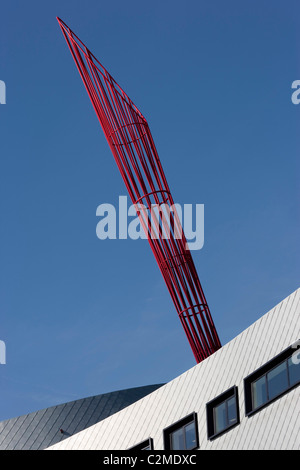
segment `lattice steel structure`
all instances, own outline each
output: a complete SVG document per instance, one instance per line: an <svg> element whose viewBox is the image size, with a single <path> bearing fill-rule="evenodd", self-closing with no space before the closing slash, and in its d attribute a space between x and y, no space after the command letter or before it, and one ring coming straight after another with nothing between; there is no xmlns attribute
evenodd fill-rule
<svg viewBox="0 0 300 470"><path fill-rule="evenodd" d="M177 311L197 363L200 362L221 347L220 341L206 301L191 254L181 224L147 121L135 105L108 72L82 42L61 19L57 18L79 72L125 184L133 204L136 204L137 213ZM152 210L155 206L161 210ZM151 212L152 218L148 217Z"/></svg>

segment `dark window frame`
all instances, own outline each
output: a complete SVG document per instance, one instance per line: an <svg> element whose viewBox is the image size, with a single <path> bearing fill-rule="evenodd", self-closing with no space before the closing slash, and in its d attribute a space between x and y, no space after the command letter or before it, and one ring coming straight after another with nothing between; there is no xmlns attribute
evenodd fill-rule
<svg viewBox="0 0 300 470"><path fill-rule="evenodd" d="M213 399L206 404L207 431L208 440L212 440L222 435L235 427L240 424L239 402L238 391L238 387L234 385L230 388ZM230 424L220 431L216 432L215 427L215 408L221 404L234 397L235 398L236 410L236 420L234 423Z"/></svg>
<svg viewBox="0 0 300 470"><path fill-rule="evenodd" d="M289 347L264 364L259 368L247 376L244 380L245 411L245 416L250 417L280 398L300 384L300 378L297 383L291 384L290 381L288 360L298 348L292 346ZM273 397L268 399L268 390L267 393L267 401L258 406L254 409L253 400L253 396L252 387L253 383L265 376L265 382L268 389L267 374L271 372L275 368L286 361L287 376L288 378L288 387Z"/></svg>
<svg viewBox="0 0 300 470"><path fill-rule="evenodd" d="M135 451L148 450L152 450L154 449L153 440L152 438L149 438L129 448L128 450ZM145 447L149 447L149 449L145 449Z"/></svg>
<svg viewBox="0 0 300 470"><path fill-rule="evenodd" d="M164 449L167 450L173 450L171 444L171 435L176 431L192 423L194 423L195 427L195 432L196 442L195 446L191 449L185 449L188 450L195 450L199 448L199 439L198 426L197 413L193 412L169 426L164 429L163 428L163 433Z"/></svg>

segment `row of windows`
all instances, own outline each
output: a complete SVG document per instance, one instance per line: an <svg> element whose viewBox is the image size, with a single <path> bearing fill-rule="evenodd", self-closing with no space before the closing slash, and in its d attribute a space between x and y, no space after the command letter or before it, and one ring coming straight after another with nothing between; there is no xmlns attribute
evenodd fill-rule
<svg viewBox="0 0 300 470"><path fill-rule="evenodd" d="M291 346L260 368L244 379L245 407L245 415L249 417L263 408L296 386L300 383L300 367L299 354L296 354L295 348ZM240 420L239 414L238 391L238 387L234 386L206 404L207 430L207 435L209 440L214 439L239 424ZM164 429L163 433L165 450L191 450L199 448L197 414L193 413ZM149 450L153 449L153 441L151 438L131 448L137 450Z"/></svg>

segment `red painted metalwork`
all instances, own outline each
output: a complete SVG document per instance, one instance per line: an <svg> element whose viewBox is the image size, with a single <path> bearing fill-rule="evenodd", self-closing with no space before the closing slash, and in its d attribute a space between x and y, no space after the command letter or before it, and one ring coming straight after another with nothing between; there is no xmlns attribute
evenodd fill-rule
<svg viewBox="0 0 300 470"><path fill-rule="evenodd" d="M183 231L163 169L146 119L108 72L88 49L63 21L57 18L62 31L82 79L123 179L133 204L136 204L137 212L180 319L197 363L200 362L221 347L220 341L209 310L187 242ZM171 217L167 228L165 210ZM153 205L164 210L154 212ZM152 208L152 219L146 216Z"/></svg>

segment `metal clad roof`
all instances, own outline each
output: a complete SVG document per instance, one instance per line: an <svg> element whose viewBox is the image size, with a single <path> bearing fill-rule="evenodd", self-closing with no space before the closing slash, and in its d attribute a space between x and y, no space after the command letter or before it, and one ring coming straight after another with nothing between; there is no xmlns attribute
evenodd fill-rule
<svg viewBox="0 0 300 470"><path fill-rule="evenodd" d="M72 435L108 417L142 398L164 384L151 385L127 389L85 398L51 407L28 414L0 422L0 450L39 450L44 449L59 442ZM59 432L62 428L63 433Z"/></svg>

